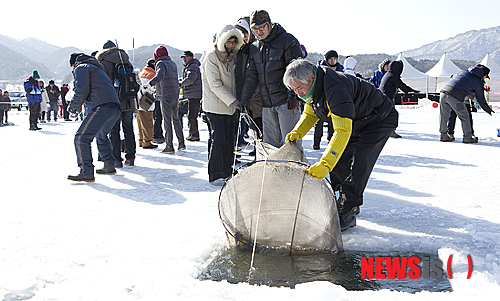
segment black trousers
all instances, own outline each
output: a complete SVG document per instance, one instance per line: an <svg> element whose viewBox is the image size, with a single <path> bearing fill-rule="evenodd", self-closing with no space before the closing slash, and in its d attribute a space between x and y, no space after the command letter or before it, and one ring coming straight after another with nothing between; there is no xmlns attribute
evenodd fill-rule
<svg viewBox="0 0 500 301"><path fill-rule="evenodd" d="M189 132L189 136L190 136L194 138L199 138L198 123L197 119L200 111L200 103L201 99L188 98L188 110Z"/></svg>
<svg viewBox="0 0 500 301"><path fill-rule="evenodd" d="M339 161L330 174L330 179L333 189L345 194L346 198L345 205L347 209L363 204L363 194L369 178L375 164L386 142L390 136L395 130L398 124L398 112L393 108L387 117L381 120L377 115L373 115L364 121L357 121L353 123L353 133Z"/></svg>
<svg viewBox="0 0 500 301"><path fill-rule="evenodd" d="M163 131L162 126L162 120L161 102L159 101L155 101L155 107L153 111L153 139L164 139Z"/></svg>
<svg viewBox="0 0 500 301"><path fill-rule="evenodd" d="M62 99L63 113L64 120L66 120L70 119L70 116L68 111L67 110L68 104L66 100L64 99Z"/></svg>
<svg viewBox="0 0 500 301"><path fill-rule="evenodd" d="M210 126L210 147L208 161L208 167L209 181L211 182L221 178L226 178L230 176L232 172L232 165L234 161L234 150L236 134L237 113L230 115L225 115L210 113L206 113Z"/></svg>
<svg viewBox="0 0 500 301"><path fill-rule="evenodd" d="M32 127L36 127L38 122L38 119L40 115L41 107L40 108L41 104L40 102L35 102L33 103L29 103L28 106L30 113L29 117L30 123L30 128Z"/></svg>
<svg viewBox="0 0 500 301"><path fill-rule="evenodd" d="M323 135L323 128L324 122L321 120L320 120L315 124L314 129L314 145L315 145L319 146ZM327 122L328 128L327 140L330 141L334 131L332 122Z"/></svg>

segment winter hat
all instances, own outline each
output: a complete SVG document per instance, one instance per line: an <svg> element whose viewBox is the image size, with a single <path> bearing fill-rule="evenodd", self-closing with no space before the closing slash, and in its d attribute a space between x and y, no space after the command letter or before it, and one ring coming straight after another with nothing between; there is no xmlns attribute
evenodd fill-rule
<svg viewBox="0 0 500 301"><path fill-rule="evenodd" d="M69 61L71 68L76 62L76 60L78 56L83 55L83 53L74 53L70 55L70 59Z"/></svg>
<svg viewBox="0 0 500 301"><path fill-rule="evenodd" d="M257 10L253 12L252 13L250 17L250 26L255 25L260 25L266 23L272 24L268 12L264 10Z"/></svg>
<svg viewBox="0 0 500 301"><path fill-rule="evenodd" d="M233 25L226 25L216 36L215 44L218 51L222 52L226 52L225 48L225 44L228 40L233 39L235 39L237 43L233 49L234 53L235 51L236 53L243 44L243 35L240 30L236 29Z"/></svg>
<svg viewBox="0 0 500 301"><path fill-rule="evenodd" d="M483 76L486 76L486 78L490 78L489 76L490 70L489 68L481 64L477 64L477 68L478 67L483 70Z"/></svg>
<svg viewBox="0 0 500 301"><path fill-rule="evenodd" d="M107 49L115 47L117 47L112 41L108 40L103 46L103 49Z"/></svg>
<svg viewBox="0 0 500 301"><path fill-rule="evenodd" d="M40 79L40 77L38 72L39 71L35 69L34 71L33 69L32 78L39 79Z"/></svg>
<svg viewBox="0 0 500 301"><path fill-rule="evenodd" d="M189 56L193 57L195 55L190 51L184 51L183 56L182 54L181 59L182 57Z"/></svg>
<svg viewBox="0 0 500 301"><path fill-rule="evenodd" d="M155 67L155 60L152 58L150 58L147 62L147 66L150 67L154 69Z"/></svg>
<svg viewBox="0 0 500 301"><path fill-rule="evenodd" d="M331 50L325 53L325 59L328 60L333 57L338 58L338 54L335 50Z"/></svg>
<svg viewBox="0 0 500 301"><path fill-rule="evenodd" d="M164 46L159 46L155 49L154 54L154 58L156 62L160 57L165 56L169 56L167 48Z"/></svg>
<svg viewBox="0 0 500 301"><path fill-rule="evenodd" d="M243 17L241 20L240 18L235 26L236 28L241 30L244 34L247 33L249 34L250 32L250 27L247 21Z"/></svg>

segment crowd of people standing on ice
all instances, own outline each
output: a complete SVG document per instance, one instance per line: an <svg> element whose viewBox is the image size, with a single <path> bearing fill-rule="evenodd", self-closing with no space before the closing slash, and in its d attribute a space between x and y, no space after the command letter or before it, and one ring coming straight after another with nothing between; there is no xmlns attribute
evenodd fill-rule
<svg viewBox="0 0 500 301"><path fill-rule="evenodd" d="M244 142L242 136L247 127L253 128L263 142L279 148L289 140L301 148L301 140L311 128L315 127L313 149L319 149L324 126L328 128L328 145L319 162L309 167L308 172L312 177L324 178L329 175L332 188L339 193L339 213L342 230L355 226L364 191L373 167L387 140L391 137L399 138L395 131L398 125L398 114L394 107L396 91L417 92L401 80L403 62L384 60L369 81L354 71L357 62L354 57L347 57L341 65L336 50L325 52L324 59L314 64L306 60L307 52L304 46L278 23L273 22L265 10L255 10L252 14L222 28L214 36L213 48L200 63L190 50L181 55L184 65L182 80L178 79L177 67L170 57L166 46L158 46L145 66L134 74L127 53L111 41L107 41L102 49L91 54L75 53L69 58L74 77L74 96L64 101L68 85L59 90L51 80L48 86L44 86L35 70L25 83L30 112L30 130L39 130L38 123L42 117L40 104L49 103L46 120L56 119L58 96L63 99L65 121L70 119L68 113L76 114L83 107L86 115L75 136L74 142L80 174L67 176L69 180L91 182L95 181L90 144L95 139L104 167L94 171L99 174L113 174L124 165L133 166L135 161L136 141L133 123L134 113L138 124L139 148L153 149L164 143L163 154L174 154L187 148L186 141L200 141L198 118L201 112L209 130L208 153L208 168L209 182L214 185L222 185L232 176L235 159L235 146ZM440 141L452 141L447 124L453 111L460 118L464 132L463 143L476 143L464 100L475 96L482 108L491 115L492 111L484 99L484 81L490 70L480 64L455 76L441 91ZM185 139L179 114L179 96L181 88L187 101L189 135ZM247 125L241 114L250 116L254 122Z"/></svg>

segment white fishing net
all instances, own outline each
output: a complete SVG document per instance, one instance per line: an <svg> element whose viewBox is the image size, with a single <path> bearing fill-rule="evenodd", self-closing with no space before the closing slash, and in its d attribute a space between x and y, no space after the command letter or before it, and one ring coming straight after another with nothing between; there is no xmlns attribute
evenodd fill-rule
<svg viewBox="0 0 500 301"><path fill-rule="evenodd" d="M256 145L257 153L257 161L249 166L240 168L235 176L228 180L221 192L219 202L219 213L227 232L233 237L236 242L273 248L281 248L290 249L291 253L310 249L336 252L342 249L342 241L335 197L328 183L323 179L316 179L307 174L308 162L301 149L294 143L287 143L278 149L267 144L257 141Z"/></svg>

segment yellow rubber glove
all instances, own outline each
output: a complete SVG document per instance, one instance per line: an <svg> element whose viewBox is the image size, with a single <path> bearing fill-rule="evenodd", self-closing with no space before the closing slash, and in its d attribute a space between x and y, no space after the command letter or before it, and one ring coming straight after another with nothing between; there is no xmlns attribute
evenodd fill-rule
<svg viewBox="0 0 500 301"><path fill-rule="evenodd" d="M313 177L320 179L325 178L328 174L330 171L330 169L324 161L320 161L312 165L308 170L308 174Z"/></svg>
<svg viewBox="0 0 500 301"><path fill-rule="evenodd" d="M296 141L302 139L314 125L319 119L315 114L309 104L306 104L304 111L300 119L297 123L294 128L291 132L286 135L285 143L289 141Z"/></svg>
<svg viewBox="0 0 500 301"><path fill-rule="evenodd" d="M285 140L285 143L289 141L295 141L299 140L303 138L301 134L296 130L295 129L288 133Z"/></svg>
<svg viewBox="0 0 500 301"><path fill-rule="evenodd" d="M352 120L348 118L344 118L331 114L331 116L335 132L330 141L327 148L324 153L320 161L315 164L308 169L308 173L313 177L318 178L325 178L330 171L334 168L341 156L346 147L351 135L352 127Z"/></svg>

